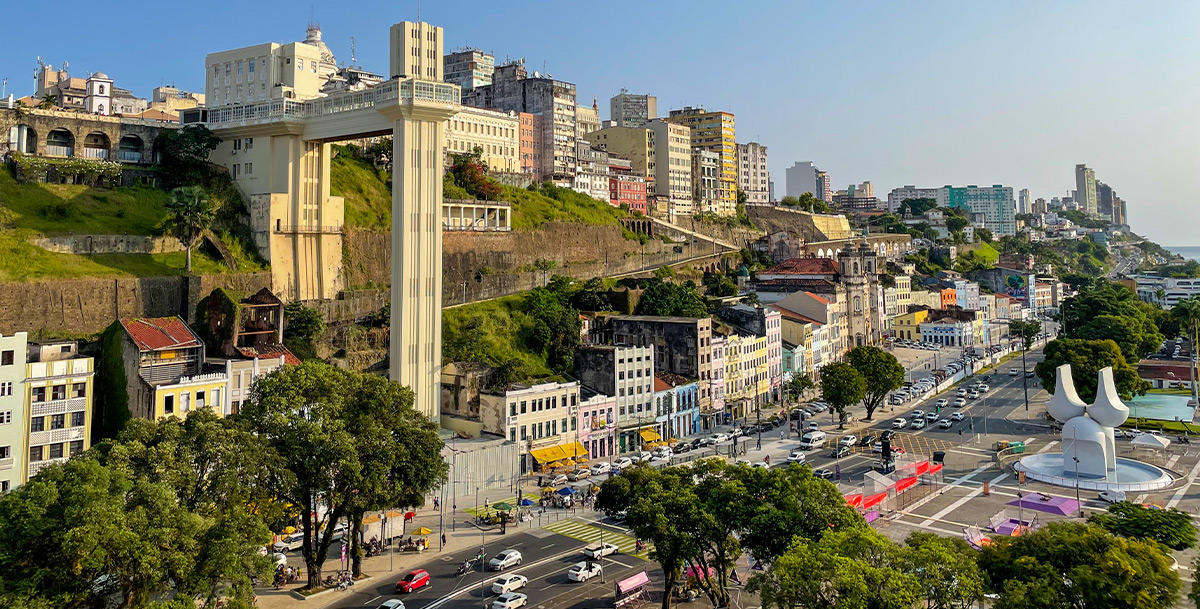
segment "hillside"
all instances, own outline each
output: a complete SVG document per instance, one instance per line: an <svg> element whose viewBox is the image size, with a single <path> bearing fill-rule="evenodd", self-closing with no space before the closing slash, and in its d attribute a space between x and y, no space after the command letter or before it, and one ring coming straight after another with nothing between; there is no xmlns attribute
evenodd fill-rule
<svg viewBox="0 0 1200 609"><path fill-rule="evenodd" d="M332 159L330 166L331 176L330 195L343 196L345 203L345 223L347 227L389 231L391 219L391 192L387 182L389 177L387 172L375 169L371 163L366 160L339 150L339 154Z"/></svg>

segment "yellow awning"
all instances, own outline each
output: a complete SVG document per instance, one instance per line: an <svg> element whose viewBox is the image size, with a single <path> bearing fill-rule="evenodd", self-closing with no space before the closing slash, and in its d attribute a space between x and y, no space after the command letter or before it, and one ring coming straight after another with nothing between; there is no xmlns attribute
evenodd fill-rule
<svg viewBox="0 0 1200 609"><path fill-rule="evenodd" d="M539 462L543 464L558 461L562 461L580 456L587 456L587 451L581 443L576 442L574 443L566 444L534 449L530 451L530 455Z"/></svg>
<svg viewBox="0 0 1200 609"><path fill-rule="evenodd" d="M660 434L656 431L652 429L642 429L639 433L644 442L656 442L661 440Z"/></svg>

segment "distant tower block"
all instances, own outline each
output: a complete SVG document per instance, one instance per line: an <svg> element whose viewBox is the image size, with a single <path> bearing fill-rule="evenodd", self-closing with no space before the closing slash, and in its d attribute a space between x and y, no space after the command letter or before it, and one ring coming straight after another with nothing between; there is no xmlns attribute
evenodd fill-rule
<svg viewBox="0 0 1200 609"><path fill-rule="evenodd" d="M440 415L442 264L442 234L441 225L443 124L460 110L457 92L452 103L418 95L406 100L402 94L400 104L380 110L392 121L393 140L391 325L389 377L414 390L417 410L438 421ZM442 84L442 28L423 23L401 22L391 27L391 76L412 79L416 92Z"/></svg>

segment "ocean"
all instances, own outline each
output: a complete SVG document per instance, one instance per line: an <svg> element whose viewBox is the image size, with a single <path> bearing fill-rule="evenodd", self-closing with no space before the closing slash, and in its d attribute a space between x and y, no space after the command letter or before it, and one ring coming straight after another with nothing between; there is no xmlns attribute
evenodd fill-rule
<svg viewBox="0 0 1200 609"><path fill-rule="evenodd" d="M1169 246L1164 248L1171 252L1182 256L1186 259L1200 261L1200 246Z"/></svg>

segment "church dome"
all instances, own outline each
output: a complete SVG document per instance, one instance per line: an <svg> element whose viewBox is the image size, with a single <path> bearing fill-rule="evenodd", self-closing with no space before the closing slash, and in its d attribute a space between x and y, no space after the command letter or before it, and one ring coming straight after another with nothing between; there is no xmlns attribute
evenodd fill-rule
<svg viewBox="0 0 1200 609"><path fill-rule="evenodd" d="M319 24L310 24L306 31L306 37L303 43L317 47L320 51L320 65L321 73L326 74L336 73L338 69L335 57L332 52L322 39L322 33Z"/></svg>

